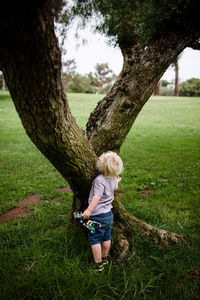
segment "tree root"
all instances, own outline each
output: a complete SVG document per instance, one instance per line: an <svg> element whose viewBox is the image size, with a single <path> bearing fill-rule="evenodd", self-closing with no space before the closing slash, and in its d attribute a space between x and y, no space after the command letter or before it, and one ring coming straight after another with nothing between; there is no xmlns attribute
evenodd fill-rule
<svg viewBox="0 0 200 300"><path fill-rule="evenodd" d="M131 249L130 240L131 236L135 230L141 234L147 236L153 240L155 244L158 244L166 247L170 247L170 246L178 243L182 243L186 242L186 241L183 235L157 228L143 221L128 213L124 208L116 195L113 205L113 209L115 217L114 231L114 235L113 256L118 260L123 259L128 256L131 257L136 253Z"/></svg>
<svg viewBox="0 0 200 300"><path fill-rule="evenodd" d="M111 256L117 260L118 261L120 261L124 259L130 260L135 254L135 252L132 248L128 238L129 232L124 224L120 223L114 224L113 241L114 241L113 245L111 249Z"/></svg>

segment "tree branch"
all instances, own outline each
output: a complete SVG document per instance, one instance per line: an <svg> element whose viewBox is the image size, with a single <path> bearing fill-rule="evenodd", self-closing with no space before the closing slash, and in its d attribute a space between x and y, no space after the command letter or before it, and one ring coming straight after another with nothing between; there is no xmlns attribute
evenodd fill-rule
<svg viewBox="0 0 200 300"><path fill-rule="evenodd" d="M138 114L153 92L155 86L166 70L173 61L194 38L198 38L200 31L200 26L198 10L198 1L195 0L189 5L183 1L171 20L166 22L163 27L158 29L147 47L143 49L139 39L136 35L133 35L133 41L128 41L124 40L120 45L124 59L124 65L118 79L108 95L101 101L100 101L95 109L91 114L87 124L87 132L88 138L92 144L95 151L98 155L105 151L110 150L119 151L120 147L129 131Z"/></svg>

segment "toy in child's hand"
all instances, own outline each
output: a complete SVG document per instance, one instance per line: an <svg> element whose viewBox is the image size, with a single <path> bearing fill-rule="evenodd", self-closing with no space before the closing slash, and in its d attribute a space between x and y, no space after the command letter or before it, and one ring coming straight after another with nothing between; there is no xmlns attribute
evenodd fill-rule
<svg viewBox="0 0 200 300"><path fill-rule="evenodd" d="M84 220L82 217L82 213L78 212L74 212L73 214L75 219L79 219L80 223L90 231L91 233L95 233L95 224L97 224L100 229L101 227L101 223L95 221L88 219L90 220Z"/></svg>

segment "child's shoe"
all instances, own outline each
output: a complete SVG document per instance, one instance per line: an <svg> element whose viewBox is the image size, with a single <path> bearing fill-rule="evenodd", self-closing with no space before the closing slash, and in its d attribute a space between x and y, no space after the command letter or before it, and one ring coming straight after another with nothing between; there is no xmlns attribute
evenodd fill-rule
<svg viewBox="0 0 200 300"><path fill-rule="evenodd" d="M100 272L102 272L104 269L102 260L100 263L95 263L95 271Z"/></svg>
<svg viewBox="0 0 200 300"><path fill-rule="evenodd" d="M102 257L102 261L103 265L105 265L109 263L108 256L104 257Z"/></svg>

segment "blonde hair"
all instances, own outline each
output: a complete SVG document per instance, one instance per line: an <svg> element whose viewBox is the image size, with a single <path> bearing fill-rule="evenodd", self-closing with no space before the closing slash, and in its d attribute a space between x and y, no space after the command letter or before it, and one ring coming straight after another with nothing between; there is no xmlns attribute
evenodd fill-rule
<svg viewBox="0 0 200 300"><path fill-rule="evenodd" d="M100 173L107 177L113 177L122 173L124 169L123 167L123 163L120 157L114 152L109 151L107 152L102 154L98 159L96 165L97 168Z"/></svg>

